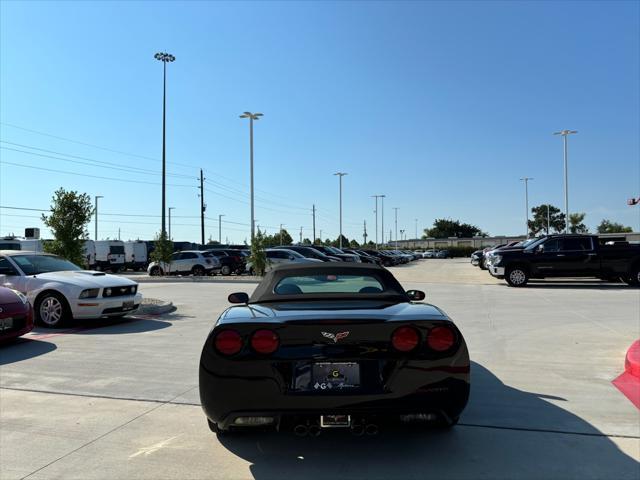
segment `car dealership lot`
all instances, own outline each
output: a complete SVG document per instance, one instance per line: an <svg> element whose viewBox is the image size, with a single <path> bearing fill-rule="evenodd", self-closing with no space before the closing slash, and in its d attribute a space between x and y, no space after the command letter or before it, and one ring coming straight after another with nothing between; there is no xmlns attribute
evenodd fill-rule
<svg viewBox="0 0 640 480"><path fill-rule="evenodd" d="M227 306L226 296L233 291L251 291L255 284L234 282L141 283L140 290L145 296L174 301L176 312L158 317L138 317L124 321L83 322L64 331L37 329L24 340L0 348L0 478L259 478L638 478L640 454L640 412L610 382L622 371L625 349L637 338L640 319L640 292L622 285L593 282L536 282L524 289L514 289L471 266L466 259L426 260L391 269L405 287L425 290L428 299L451 315L467 339L472 361L472 390L470 402L457 427L448 432L382 431L377 437L354 437L343 431L324 432L320 437L301 439L290 434L255 434L217 439L208 428L199 404L197 378L200 348L217 315Z"/></svg>

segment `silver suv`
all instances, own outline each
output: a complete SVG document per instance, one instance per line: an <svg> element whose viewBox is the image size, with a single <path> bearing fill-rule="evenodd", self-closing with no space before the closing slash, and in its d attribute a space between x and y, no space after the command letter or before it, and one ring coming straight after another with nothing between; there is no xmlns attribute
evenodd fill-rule
<svg viewBox="0 0 640 480"><path fill-rule="evenodd" d="M210 274L220 269L221 265L220 261L215 257L205 257L201 251L181 251L172 254L170 263L158 262L151 262L148 267L147 271L149 275L154 276L169 274L175 274L201 276Z"/></svg>

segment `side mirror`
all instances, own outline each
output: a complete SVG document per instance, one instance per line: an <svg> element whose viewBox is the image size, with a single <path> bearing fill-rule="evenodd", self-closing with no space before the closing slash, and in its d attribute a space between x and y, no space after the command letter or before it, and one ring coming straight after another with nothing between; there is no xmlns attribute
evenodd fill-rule
<svg viewBox="0 0 640 480"><path fill-rule="evenodd" d="M544 244L542 244L538 246L536 250L538 254L539 253L543 253L544 251Z"/></svg>
<svg viewBox="0 0 640 480"><path fill-rule="evenodd" d="M419 290L408 290L406 293L410 300L415 301L419 301L424 300L426 296L424 292Z"/></svg>
<svg viewBox="0 0 640 480"><path fill-rule="evenodd" d="M243 292L235 292L237 293L233 293L228 296L228 300L230 303L237 304L247 304L249 300L249 297L247 293Z"/></svg>

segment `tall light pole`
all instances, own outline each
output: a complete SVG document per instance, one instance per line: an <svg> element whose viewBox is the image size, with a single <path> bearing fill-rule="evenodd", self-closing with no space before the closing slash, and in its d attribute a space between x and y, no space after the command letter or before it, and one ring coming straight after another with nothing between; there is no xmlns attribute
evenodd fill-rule
<svg viewBox="0 0 640 480"><path fill-rule="evenodd" d="M254 209L254 180L253 157L253 122L258 120L264 115L260 113L242 112L244 113L239 118L249 118L250 124L250 194L251 216L251 240L253 241L255 234Z"/></svg>
<svg viewBox="0 0 640 480"><path fill-rule="evenodd" d="M550 204L547 204L547 235L549 235L550 229Z"/></svg>
<svg viewBox="0 0 640 480"><path fill-rule="evenodd" d="M382 201L381 208L381 236L382 234L381 241L381 242L384 246L384 198L387 196L383 194L384 195L380 195L381 201Z"/></svg>
<svg viewBox="0 0 640 480"><path fill-rule="evenodd" d="M280 232L279 230L280 238L280 244L282 247L283 243L283 224L280 224Z"/></svg>
<svg viewBox="0 0 640 480"><path fill-rule="evenodd" d="M416 219L418 218L414 219L415 223L415 237L416 241L418 240L418 236L417 232L418 228L418 219Z"/></svg>
<svg viewBox="0 0 640 480"><path fill-rule="evenodd" d="M95 196L95 236L94 238L97 242L98 238L98 199L103 198L105 198L102 196Z"/></svg>
<svg viewBox="0 0 640 480"><path fill-rule="evenodd" d="M221 239L222 235L221 234L221 220L223 216L227 216L224 214L220 214L218 215L219 225L219 244L222 244Z"/></svg>
<svg viewBox="0 0 640 480"><path fill-rule="evenodd" d="M333 175L339 177L339 248L342 248L342 177L348 174L344 172L338 172Z"/></svg>
<svg viewBox="0 0 640 480"><path fill-rule="evenodd" d="M577 131L571 130L564 130L552 133L555 135L563 135L564 151L564 168L565 198L565 233L568 233L569 218L568 195L568 148L567 139L568 135L578 133Z"/></svg>
<svg viewBox="0 0 640 480"><path fill-rule="evenodd" d="M171 240L171 210L175 209L177 207L169 207L168 210L168 239Z"/></svg>
<svg viewBox="0 0 640 480"><path fill-rule="evenodd" d="M397 214L399 207L394 207L395 219L395 247L397 251L398 245L398 239L397 220Z"/></svg>
<svg viewBox="0 0 640 480"><path fill-rule="evenodd" d="M525 238L529 238L529 228L528 224L529 218L529 214L528 193L528 182L529 180L533 180L533 177L524 177L519 180L524 181L525 187L525 197L526 219L526 223Z"/></svg>
<svg viewBox="0 0 640 480"><path fill-rule="evenodd" d="M166 64L175 61L175 56L172 55L165 52L158 52L153 57L163 63L163 117L162 140L162 212L161 233L166 234L165 224L166 204L166 141L165 143L166 135Z"/></svg>
<svg viewBox="0 0 640 480"><path fill-rule="evenodd" d="M378 198L382 197L380 195L374 195L371 197L375 198L375 235L376 251L378 248Z"/></svg>

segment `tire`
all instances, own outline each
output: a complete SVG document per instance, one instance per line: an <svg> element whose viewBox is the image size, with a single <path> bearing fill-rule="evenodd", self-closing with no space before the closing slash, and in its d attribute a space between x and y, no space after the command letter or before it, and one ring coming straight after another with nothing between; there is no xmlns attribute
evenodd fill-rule
<svg viewBox="0 0 640 480"><path fill-rule="evenodd" d="M71 318L71 313L66 299L60 294L56 292L50 291L42 294L37 298L34 305L35 319L37 323L48 328L59 328L65 325Z"/></svg>
<svg viewBox="0 0 640 480"><path fill-rule="evenodd" d="M192 268L191 272L193 276L204 276L206 272L205 271L204 267L203 267L200 265L196 265Z"/></svg>
<svg viewBox="0 0 640 480"><path fill-rule="evenodd" d="M510 267L505 271L505 279L510 287L524 287L527 283L529 279L528 273L524 267L518 266Z"/></svg>
<svg viewBox="0 0 640 480"><path fill-rule="evenodd" d="M227 276L231 274L232 272L231 267L228 265L223 265L221 268L220 273L225 276Z"/></svg>
<svg viewBox="0 0 640 480"><path fill-rule="evenodd" d="M484 259L480 259L479 261L479 265L478 265L481 270L487 270L487 267L485 266Z"/></svg>
<svg viewBox="0 0 640 480"><path fill-rule="evenodd" d="M160 267L156 266L149 271L150 276L161 276L163 272L162 271Z"/></svg>
<svg viewBox="0 0 640 480"><path fill-rule="evenodd" d="M623 279L629 286L637 287L640 286L640 265L635 265L637 266L632 267L631 271L629 275Z"/></svg>

